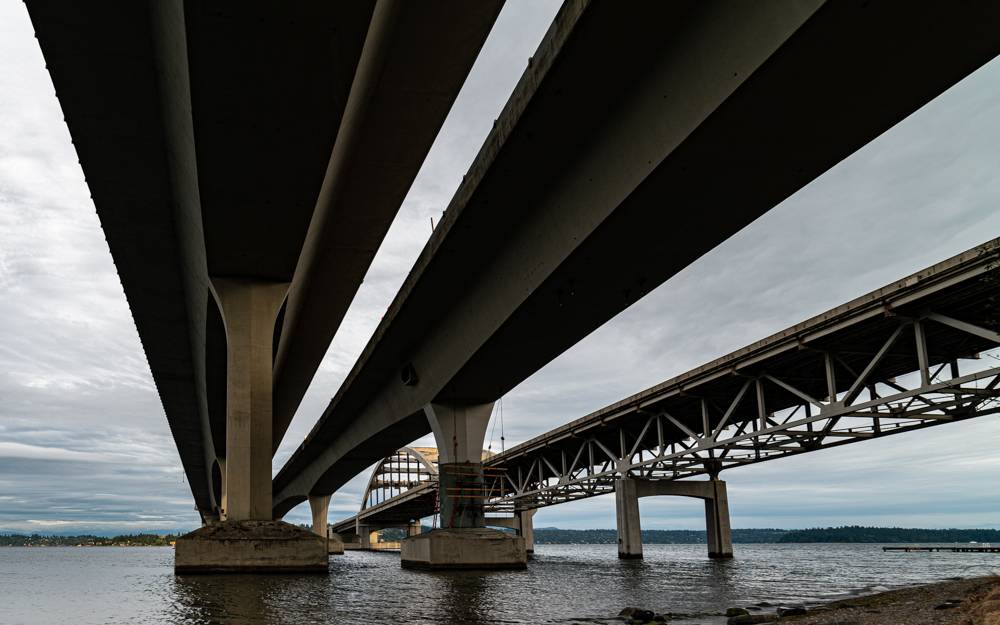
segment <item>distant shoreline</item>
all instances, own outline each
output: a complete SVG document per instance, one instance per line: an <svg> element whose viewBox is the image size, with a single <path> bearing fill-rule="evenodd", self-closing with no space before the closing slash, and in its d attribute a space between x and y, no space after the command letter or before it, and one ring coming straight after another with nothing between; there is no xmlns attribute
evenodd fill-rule
<svg viewBox="0 0 1000 625"><path fill-rule="evenodd" d="M732 529L732 542L739 544L850 543L879 544L908 544L967 543L971 542L1000 544L1000 529L951 529L887 528L856 526L801 529ZM535 544L617 544L617 531L610 529L584 530L572 530L553 528L535 528L534 533ZM703 530L642 530L642 544L706 544L706 535Z"/></svg>
<svg viewBox="0 0 1000 625"><path fill-rule="evenodd" d="M788 530L784 529L733 529L732 534L734 544L785 544L808 543L869 544L922 544L985 543L1000 544L1000 529L948 529L888 528L853 526L837 527ZM6 532L0 534L0 547L21 547L70 546L93 547L112 546L170 546L182 533L150 533L110 536L84 535L25 534ZM539 545L558 544L617 544L617 532L612 529L573 530L546 527L534 529L534 542ZM705 532L698 530L643 530L642 537L643 544L706 544ZM402 536L403 530L387 530L383 540L391 540L396 532Z"/></svg>
<svg viewBox="0 0 1000 625"><path fill-rule="evenodd" d="M48 535L0 534L0 547L151 547L159 547L172 546L180 534L141 534L106 537L91 535Z"/></svg>

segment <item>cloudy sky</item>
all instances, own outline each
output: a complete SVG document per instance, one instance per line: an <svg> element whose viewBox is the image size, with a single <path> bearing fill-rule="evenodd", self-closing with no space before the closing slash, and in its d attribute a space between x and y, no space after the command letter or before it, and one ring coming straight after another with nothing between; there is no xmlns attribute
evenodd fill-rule
<svg viewBox="0 0 1000 625"><path fill-rule="evenodd" d="M199 522L108 249L22 2L0 1L0 531L98 531L193 528ZM796 194L555 360L503 399L506 442L508 447L1000 234L1000 62L995 60ZM984 418L740 469L727 474L734 527L798 527L854 523L940 527L1000 527L1000 498L991 495L1000 479L1000 456L987 441L1000 440L1000 418ZM430 233L430 220L442 212L559 5L554 1L509 0L401 210L276 457L275 472L312 425L356 359ZM614 527L614 499L603 497L541 510L535 526ZM700 501L660 498L641 501L645 528L701 528L703 521ZM334 496L330 517L341 518L356 511L367 476L362 474ZM299 506L287 519L306 522L308 506Z"/></svg>

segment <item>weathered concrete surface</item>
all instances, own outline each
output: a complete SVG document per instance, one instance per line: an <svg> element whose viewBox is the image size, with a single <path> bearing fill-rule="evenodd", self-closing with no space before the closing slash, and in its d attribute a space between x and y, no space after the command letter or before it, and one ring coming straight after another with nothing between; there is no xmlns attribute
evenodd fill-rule
<svg viewBox="0 0 1000 625"><path fill-rule="evenodd" d="M464 462L464 463L439 464L439 484L440 518L442 528L485 528L484 499L485 485L483 467L481 463Z"/></svg>
<svg viewBox="0 0 1000 625"><path fill-rule="evenodd" d="M345 543L337 533L332 533L328 535L327 544L327 552L331 555L342 555L345 550Z"/></svg>
<svg viewBox="0 0 1000 625"><path fill-rule="evenodd" d="M525 569L528 563L523 538L488 528L469 528L465 529L441 529L403 539L401 546L401 563L403 567L433 570L462 569Z"/></svg>
<svg viewBox="0 0 1000 625"><path fill-rule="evenodd" d="M438 466L440 485L440 516L442 528L485 528L483 504L484 480L482 462L483 446L494 403L472 405L428 403L423 409L434 435L439 455Z"/></svg>
<svg viewBox="0 0 1000 625"><path fill-rule="evenodd" d="M178 539L175 546L175 573L326 573L328 569L327 543L325 539L309 531L282 521L227 521L203 527Z"/></svg>

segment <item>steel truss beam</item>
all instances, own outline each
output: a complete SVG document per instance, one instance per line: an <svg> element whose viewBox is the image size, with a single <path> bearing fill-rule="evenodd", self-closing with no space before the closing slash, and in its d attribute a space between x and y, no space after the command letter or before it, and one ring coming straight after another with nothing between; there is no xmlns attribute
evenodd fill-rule
<svg viewBox="0 0 1000 625"><path fill-rule="evenodd" d="M715 477L722 470L1000 412L1000 367L986 368L960 375L957 357L934 365L930 361L927 329L935 323L1000 344L1000 333L929 311L917 318L903 318L860 372L855 372L830 351L811 349L826 377L827 397L816 398L791 382L764 369L747 378L723 409L718 406L714 418L707 400L701 399L701 424L697 428L664 410L635 411L647 418L635 435L635 421L618 425L607 423L581 438L575 453L555 452L543 446L517 460L530 468L493 480L489 486L492 502L507 502L520 508L536 508L613 492L615 480L624 476L658 480L677 480L705 474ZM909 335L915 343L918 369L903 377L914 381L908 386L896 379L877 379L874 374L895 345ZM779 388L799 402L777 412L768 412L764 399L768 384ZM837 394L836 363L854 376L847 391ZM619 453L612 451L602 440L619 440Z"/></svg>

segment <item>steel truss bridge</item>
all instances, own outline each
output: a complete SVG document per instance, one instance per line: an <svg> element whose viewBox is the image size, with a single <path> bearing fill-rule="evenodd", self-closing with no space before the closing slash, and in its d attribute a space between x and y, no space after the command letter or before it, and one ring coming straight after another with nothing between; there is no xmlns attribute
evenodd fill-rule
<svg viewBox="0 0 1000 625"><path fill-rule="evenodd" d="M994 352L1000 345L1000 239L995 239L623 400L487 459L484 464L492 471L484 494L494 510L526 510L614 492L617 479L680 480L700 475L714 477L726 469L973 418L1000 412L1000 358ZM359 515L333 526L335 531L366 522L386 526L432 515L437 495L436 468L413 472L409 447L380 462L365 494L365 502Z"/></svg>

